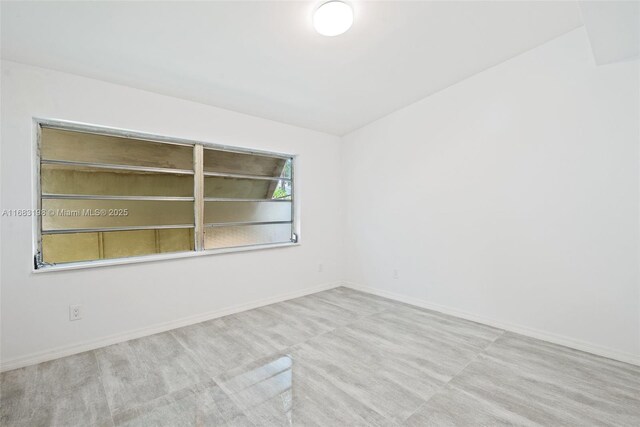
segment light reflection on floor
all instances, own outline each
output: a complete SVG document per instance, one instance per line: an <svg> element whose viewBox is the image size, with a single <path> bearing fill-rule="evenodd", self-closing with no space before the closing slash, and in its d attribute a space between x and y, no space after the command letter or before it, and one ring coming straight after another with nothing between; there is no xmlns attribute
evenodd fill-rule
<svg viewBox="0 0 640 427"><path fill-rule="evenodd" d="M289 355L281 355L270 358L264 359L259 366L253 367L245 372L226 379L221 386L230 396L233 401L243 410L255 409L265 404L272 410L276 410L281 420L292 426L293 398L292 382L293 378L293 358Z"/></svg>

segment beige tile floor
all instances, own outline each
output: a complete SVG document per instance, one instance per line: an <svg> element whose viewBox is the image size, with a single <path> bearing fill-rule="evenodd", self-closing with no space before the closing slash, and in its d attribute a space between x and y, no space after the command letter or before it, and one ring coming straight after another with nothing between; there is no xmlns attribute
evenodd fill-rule
<svg viewBox="0 0 640 427"><path fill-rule="evenodd" d="M316 426L425 426L512 425L585 426L593 425L640 426L640 368L344 288L339 288L277 304L1 374L0 416L2 426L272 426L283 425Z"/></svg>

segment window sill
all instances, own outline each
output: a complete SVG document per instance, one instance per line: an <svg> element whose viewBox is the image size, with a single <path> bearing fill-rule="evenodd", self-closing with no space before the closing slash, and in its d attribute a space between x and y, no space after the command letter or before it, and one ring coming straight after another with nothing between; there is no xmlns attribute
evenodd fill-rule
<svg viewBox="0 0 640 427"><path fill-rule="evenodd" d="M208 250L170 253L149 255L133 257L79 262L60 264L48 266L44 266L38 269L32 268L32 273L38 274L49 272L85 269L102 267L131 264L197 257L211 255L234 253L287 247L300 246L300 242L288 242L284 243L244 246L229 248Z"/></svg>

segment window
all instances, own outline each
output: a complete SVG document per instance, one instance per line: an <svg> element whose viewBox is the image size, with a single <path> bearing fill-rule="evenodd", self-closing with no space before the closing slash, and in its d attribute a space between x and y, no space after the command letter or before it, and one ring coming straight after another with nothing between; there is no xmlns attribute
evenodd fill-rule
<svg viewBox="0 0 640 427"><path fill-rule="evenodd" d="M235 248L248 248L296 242L297 236L294 229L293 158L287 155L261 153L120 131L48 121L39 121L39 181L38 252L36 256L36 269L54 265L146 256L156 254L200 254Z"/></svg>

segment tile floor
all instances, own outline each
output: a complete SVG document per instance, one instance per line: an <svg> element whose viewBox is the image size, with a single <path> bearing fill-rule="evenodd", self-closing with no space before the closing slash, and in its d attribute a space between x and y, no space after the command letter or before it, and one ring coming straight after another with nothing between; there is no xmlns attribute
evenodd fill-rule
<svg viewBox="0 0 640 427"><path fill-rule="evenodd" d="M0 420L1 426L274 426L283 425L316 426L466 426L471 425L640 426L640 368L344 288L335 289L9 372L1 375Z"/></svg>

